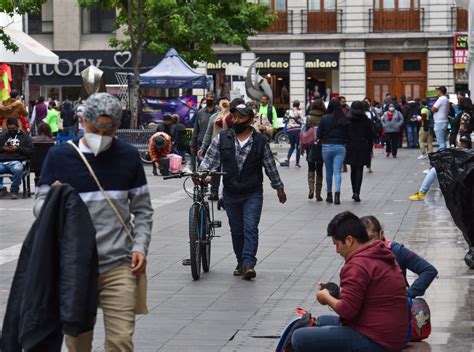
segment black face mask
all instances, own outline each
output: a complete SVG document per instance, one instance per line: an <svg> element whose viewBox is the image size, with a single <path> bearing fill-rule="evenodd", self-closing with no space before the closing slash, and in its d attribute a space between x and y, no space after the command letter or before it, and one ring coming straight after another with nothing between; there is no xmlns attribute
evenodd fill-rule
<svg viewBox="0 0 474 352"><path fill-rule="evenodd" d="M213 107L214 103L214 100L210 100L206 99L206 106L209 107Z"/></svg>
<svg viewBox="0 0 474 352"><path fill-rule="evenodd" d="M235 124L234 122L232 129L233 128L235 133L237 134L241 134L245 132L249 126L247 123L239 123Z"/></svg>

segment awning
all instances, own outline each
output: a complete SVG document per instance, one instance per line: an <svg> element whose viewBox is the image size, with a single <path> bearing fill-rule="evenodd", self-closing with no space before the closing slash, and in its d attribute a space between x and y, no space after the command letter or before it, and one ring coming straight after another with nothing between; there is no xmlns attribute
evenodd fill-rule
<svg viewBox="0 0 474 352"><path fill-rule="evenodd" d="M48 64L57 65L59 61L59 57L27 34L21 31L7 28L4 28L4 31L19 48L17 52L8 51L3 45L0 48L0 62L11 64Z"/></svg>

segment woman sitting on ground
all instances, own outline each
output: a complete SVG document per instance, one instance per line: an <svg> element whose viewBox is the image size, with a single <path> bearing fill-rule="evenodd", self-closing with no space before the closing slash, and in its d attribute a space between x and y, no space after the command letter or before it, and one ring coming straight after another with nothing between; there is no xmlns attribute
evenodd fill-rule
<svg viewBox="0 0 474 352"><path fill-rule="evenodd" d="M403 273L408 288L407 293L410 298L414 298L419 296L423 296L432 282L438 274L438 272L435 267L424 259L408 249L402 244L392 241L386 240L384 236L384 231L382 226L376 217L372 216L366 216L361 218L366 227L370 240L380 240L385 242L386 247L390 249L394 255ZM406 278L407 269L417 274L418 278L410 286Z"/></svg>

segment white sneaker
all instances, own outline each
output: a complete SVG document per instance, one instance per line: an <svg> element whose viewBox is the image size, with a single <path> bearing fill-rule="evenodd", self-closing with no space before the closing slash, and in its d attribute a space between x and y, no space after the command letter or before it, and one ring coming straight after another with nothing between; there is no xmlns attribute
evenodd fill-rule
<svg viewBox="0 0 474 352"><path fill-rule="evenodd" d="M431 170L429 169L425 169L424 171L423 169L423 174L429 174L427 173Z"/></svg>
<svg viewBox="0 0 474 352"><path fill-rule="evenodd" d="M427 154L423 154L421 155L416 159L420 160L423 159L427 159L428 157L428 155Z"/></svg>

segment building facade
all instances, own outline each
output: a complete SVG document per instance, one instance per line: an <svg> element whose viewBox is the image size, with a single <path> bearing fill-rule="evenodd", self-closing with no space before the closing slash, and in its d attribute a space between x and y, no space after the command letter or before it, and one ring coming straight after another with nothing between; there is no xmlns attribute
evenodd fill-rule
<svg viewBox="0 0 474 352"><path fill-rule="evenodd" d="M293 99L303 102L317 90L322 97L333 97L343 95L350 101L361 99L367 96L376 101L383 101L385 94L389 92L398 97L424 98L427 91L441 85L447 86L449 92L467 88L468 77L464 70L454 71L454 32L467 32L467 11L457 7L454 0L254 0L266 3L277 13L278 18L269 29L250 39L251 52L243 52L242 48L216 46L217 62L200 65L199 71L213 75L218 96L229 96L230 91L243 86L242 78L225 76L225 69L230 65L248 66L258 58L256 66L262 76L267 78L273 90L274 104L283 111ZM74 0L50 0L43 5L42 13L29 19L29 34L60 56L61 61L57 67L31 66L30 72L32 96L56 94L60 96L77 93L80 82L79 71L92 61L106 72L106 83L112 87L118 83L115 73L130 70L130 53L113 50L107 45L111 37L123 35L113 29L112 24L115 15L113 11L81 10ZM145 68L157 63L156 57L142 63Z"/></svg>

